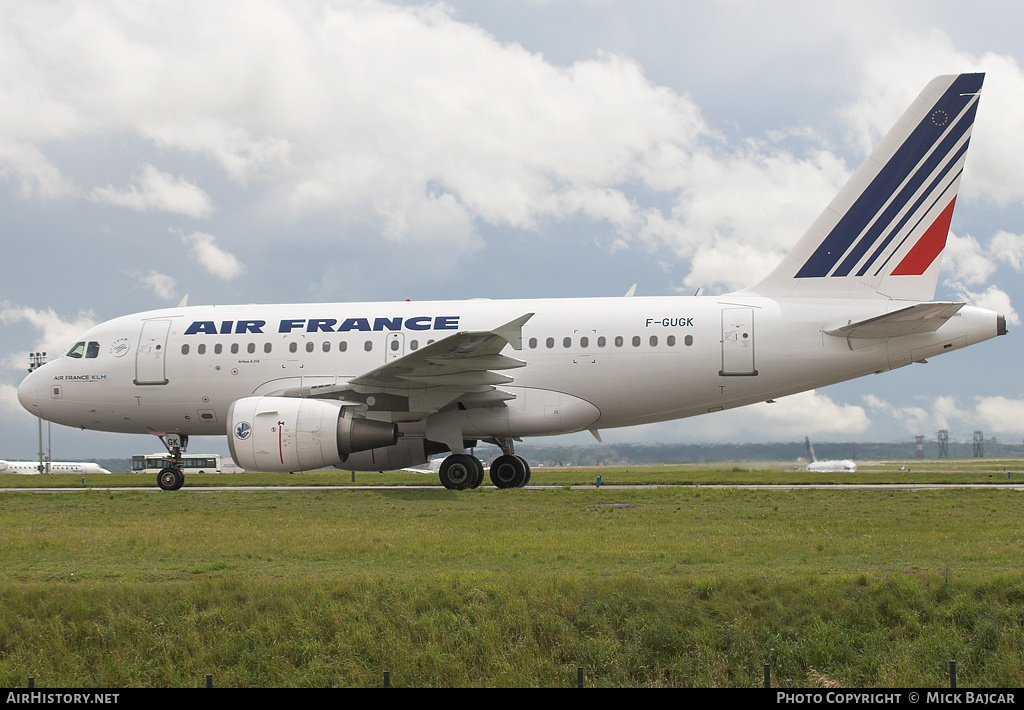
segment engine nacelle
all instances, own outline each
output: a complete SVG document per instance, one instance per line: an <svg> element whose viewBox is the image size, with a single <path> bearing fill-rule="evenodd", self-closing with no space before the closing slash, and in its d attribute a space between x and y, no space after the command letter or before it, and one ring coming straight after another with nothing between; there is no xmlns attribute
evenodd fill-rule
<svg viewBox="0 0 1024 710"><path fill-rule="evenodd" d="M228 412L228 441L232 457L237 465L247 470L284 472L310 470L341 464L351 453L394 445L399 439L397 424L367 419L356 415L336 401L289 397L255 396L234 401Z"/></svg>

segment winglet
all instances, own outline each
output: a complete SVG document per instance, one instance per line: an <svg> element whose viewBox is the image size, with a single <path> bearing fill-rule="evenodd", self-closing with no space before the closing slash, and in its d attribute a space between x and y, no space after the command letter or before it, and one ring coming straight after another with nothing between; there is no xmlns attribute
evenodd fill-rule
<svg viewBox="0 0 1024 710"><path fill-rule="evenodd" d="M522 327L533 317L534 313L528 313L499 327L490 332L503 339L517 351L522 349Z"/></svg>

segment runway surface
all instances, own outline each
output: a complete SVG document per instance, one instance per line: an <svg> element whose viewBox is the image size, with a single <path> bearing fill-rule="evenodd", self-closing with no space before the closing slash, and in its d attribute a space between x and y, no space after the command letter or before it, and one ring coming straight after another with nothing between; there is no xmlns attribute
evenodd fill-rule
<svg viewBox="0 0 1024 710"><path fill-rule="evenodd" d="M992 489L1024 492L1024 484L1004 483L971 483L949 484L924 483L920 484L672 484L602 485L598 487L592 484L568 486L572 490L612 490L621 491L665 488L676 489L757 490L780 491L823 490L890 491L965 490ZM445 492L445 488L439 485L386 485L380 486L360 485L356 486L212 486L184 487L178 491L163 491L157 487L58 487L0 488L0 492L60 493L93 491L116 492L196 493L205 492L260 492L377 491L422 491L431 490ZM550 486L526 486L523 490L565 490L566 486L554 485ZM481 486L481 489L499 490L492 486Z"/></svg>

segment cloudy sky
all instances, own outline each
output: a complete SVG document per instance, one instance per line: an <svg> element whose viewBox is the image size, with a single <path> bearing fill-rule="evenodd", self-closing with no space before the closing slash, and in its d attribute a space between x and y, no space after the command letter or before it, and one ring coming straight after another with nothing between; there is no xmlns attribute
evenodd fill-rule
<svg viewBox="0 0 1024 710"><path fill-rule="evenodd" d="M1024 435L1024 389L1019 369L1024 260L1024 50L1019 37L1024 8L1014 2L638 2L609 0L404 2L307 0L226 2L11 2L0 4L0 303L0 458L32 458L36 424L14 396L32 350L62 353L88 325L126 313L174 305L188 293L189 304L622 295L635 282L638 295L715 294L748 285L773 267L929 79L939 74L985 71L986 79L937 296L999 309L1007 315L1012 335L909 368L729 413L604 434L606 441L823 440L900 440L946 428L954 439L969 439L974 429L1020 444ZM54 458L114 456L161 449L156 440L54 428ZM191 449L225 450L213 439Z"/></svg>

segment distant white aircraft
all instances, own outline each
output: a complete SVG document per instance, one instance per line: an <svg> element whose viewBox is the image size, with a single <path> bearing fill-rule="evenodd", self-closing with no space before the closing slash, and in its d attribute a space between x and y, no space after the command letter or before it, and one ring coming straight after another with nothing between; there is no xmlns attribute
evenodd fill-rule
<svg viewBox="0 0 1024 710"><path fill-rule="evenodd" d="M833 460L819 461L816 456L813 446L808 437L804 437L810 463L806 466L806 471L811 472L855 472L857 467L855 462L849 459L843 460Z"/></svg>
<svg viewBox="0 0 1024 710"><path fill-rule="evenodd" d="M470 450L480 440L503 449L490 466L490 480L500 488L522 486L529 479L530 465L513 451L520 437L550 435L671 420L730 409L897 368L1006 334L1005 318L994 310L932 300L983 82L982 73L933 79L775 270L751 288L719 296L545 299L176 307L121 317L90 328L66 354L34 370L19 386L18 399L31 414L76 428L161 435L172 462L156 475L161 488L176 489L185 483L180 463L189 436L226 433L233 460L247 470L288 472L333 466L354 471L392 470L427 462L435 454L451 452L439 466L438 477L447 489L474 488L484 480L484 465Z"/></svg>
<svg viewBox="0 0 1024 710"><path fill-rule="evenodd" d="M109 474L109 471L92 462L49 462L48 467L48 473L97 474ZM41 472L40 461L10 461L0 460L0 474L38 474L46 471L48 465L44 465Z"/></svg>

